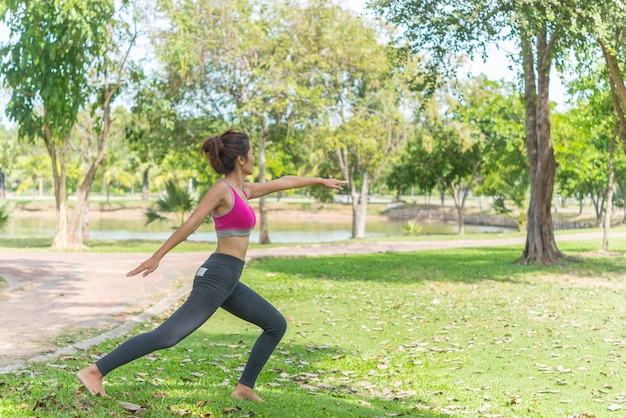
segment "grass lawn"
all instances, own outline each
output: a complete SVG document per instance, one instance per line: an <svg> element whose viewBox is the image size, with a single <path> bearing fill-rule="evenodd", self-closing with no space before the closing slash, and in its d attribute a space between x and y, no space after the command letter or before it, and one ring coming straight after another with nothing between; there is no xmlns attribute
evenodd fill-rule
<svg viewBox="0 0 626 418"><path fill-rule="evenodd" d="M0 416L71 417L140 416L151 417L378 417L401 416L446 417L623 417L626 412L626 282L625 278L626 258L622 253L610 256L596 254L599 240L561 243L559 248L577 259L564 267L537 268L516 264L520 247L477 248L419 252L303 258L272 258L250 261L242 280L274 303L286 317L290 325L286 335L259 378L257 392L266 402L261 404L232 400L229 396L258 332L256 328L219 311L207 324L179 345L147 356L112 372L106 379L107 398L88 396L75 380L74 373L124 340L111 340L92 349L0 376ZM625 239L612 239L612 251L626 252ZM158 318L137 328L135 332L151 329L163 320Z"/></svg>

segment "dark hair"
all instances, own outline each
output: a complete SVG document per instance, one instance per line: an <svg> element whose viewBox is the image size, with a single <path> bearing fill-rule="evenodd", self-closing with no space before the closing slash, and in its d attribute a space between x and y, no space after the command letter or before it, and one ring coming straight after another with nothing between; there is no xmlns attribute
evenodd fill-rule
<svg viewBox="0 0 626 418"><path fill-rule="evenodd" d="M247 162L250 143L248 136L244 133L229 129L218 137L209 137L203 143L202 148L202 152L208 159L213 169L219 174L227 174L231 172L235 169L235 163L238 156L242 156Z"/></svg>

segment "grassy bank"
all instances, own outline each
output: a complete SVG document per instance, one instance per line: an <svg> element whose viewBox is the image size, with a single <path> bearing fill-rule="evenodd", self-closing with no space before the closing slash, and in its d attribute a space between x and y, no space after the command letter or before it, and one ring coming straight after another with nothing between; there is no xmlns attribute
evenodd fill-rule
<svg viewBox="0 0 626 418"><path fill-rule="evenodd" d="M288 319L290 329L258 380L258 393L268 402L256 404L232 400L229 395L258 332L255 328L221 311L182 344L153 354L114 371L106 379L109 398L88 397L74 379L74 373L123 341L114 339L91 349L43 364L30 364L26 370L0 376L0 416L81 417L140 415L152 417L185 416L212 417L376 417L408 415L430 417L474 416L495 417L589 417L623 416L626 404L626 363L624 359L626 309L624 305L626 257L597 255L598 241L561 243L560 248L578 259L565 267L539 268L523 266L512 262L520 255L520 247L478 248L441 251L291 259L263 259L250 262L242 280L272 301ZM613 239L612 250L626 251L626 240ZM135 332L153 328L163 319L158 318L137 328Z"/></svg>

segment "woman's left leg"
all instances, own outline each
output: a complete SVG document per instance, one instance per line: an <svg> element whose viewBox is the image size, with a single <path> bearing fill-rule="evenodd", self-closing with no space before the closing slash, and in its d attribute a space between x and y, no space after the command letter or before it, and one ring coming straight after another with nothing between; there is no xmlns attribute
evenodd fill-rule
<svg viewBox="0 0 626 418"><path fill-rule="evenodd" d="M254 389L256 380L261 370L286 332L287 322L281 313L265 299L244 284L239 282L232 293L220 307L236 316L262 328L263 332L256 341L251 351L250 356L238 383Z"/></svg>

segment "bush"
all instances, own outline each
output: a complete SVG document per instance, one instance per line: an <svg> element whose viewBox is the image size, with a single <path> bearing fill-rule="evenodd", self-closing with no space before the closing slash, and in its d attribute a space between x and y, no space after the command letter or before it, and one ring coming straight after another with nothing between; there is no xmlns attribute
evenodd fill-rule
<svg viewBox="0 0 626 418"><path fill-rule="evenodd" d="M412 220L407 222L403 225L403 234L406 235L416 236L420 234L421 234L423 228L422 227L418 222Z"/></svg>

